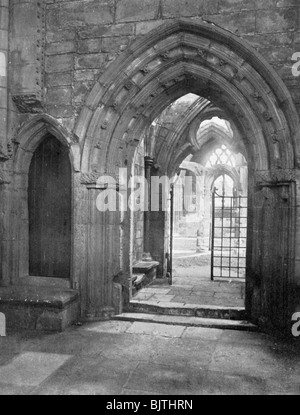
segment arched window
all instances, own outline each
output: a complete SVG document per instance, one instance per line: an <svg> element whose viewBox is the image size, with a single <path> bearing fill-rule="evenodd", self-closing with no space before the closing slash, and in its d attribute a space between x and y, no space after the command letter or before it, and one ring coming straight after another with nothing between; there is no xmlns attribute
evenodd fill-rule
<svg viewBox="0 0 300 415"><path fill-rule="evenodd" d="M206 167L212 167L218 164L232 166L230 167L235 167L236 165L235 158L231 151L225 146L227 145L222 145L222 146L216 149L211 155L208 160L206 164Z"/></svg>

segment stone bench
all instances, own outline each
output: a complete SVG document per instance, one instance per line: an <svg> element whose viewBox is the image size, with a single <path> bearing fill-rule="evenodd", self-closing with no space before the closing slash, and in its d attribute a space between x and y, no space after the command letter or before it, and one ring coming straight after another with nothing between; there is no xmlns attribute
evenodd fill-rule
<svg viewBox="0 0 300 415"><path fill-rule="evenodd" d="M136 277L134 282L133 280L133 287L137 289L139 289L148 284L153 280L157 278L157 271L159 264L159 262L155 261L141 261L135 264L134 263L132 270L134 278L135 277Z"/></svg>
<svg viewBox="0 0 300 415"><path fill-rule="evenodd" d="M20 329L27 329L51 331L62 331L68 326L77 321L79 316L79 296L77 291L69 289L48 287L22 286L13 286L5 288L0 288L0 310L6 317L6 324L7 328Z"/></svg>

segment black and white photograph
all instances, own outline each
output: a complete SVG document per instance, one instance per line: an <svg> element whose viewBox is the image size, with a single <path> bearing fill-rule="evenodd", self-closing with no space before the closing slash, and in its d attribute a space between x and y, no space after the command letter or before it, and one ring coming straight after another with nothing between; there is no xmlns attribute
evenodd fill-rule
<svg viewBox="0 0 300 415"><path fill-rule="evenodd" d="M101 397L100 412L140 413L179 411L200 413L204 407L203 396L234 395L300 395L300 0L0 0L0 396L90 395Z"/></svg>

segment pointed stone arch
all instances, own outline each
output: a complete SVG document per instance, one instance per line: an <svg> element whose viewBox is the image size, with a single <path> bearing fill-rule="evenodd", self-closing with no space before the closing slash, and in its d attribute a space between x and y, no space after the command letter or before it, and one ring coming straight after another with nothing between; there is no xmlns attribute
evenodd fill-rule
<svg viewBox="0 0 300 415"><path fill-rule="evenodd" d="M60 143L66 150L69 159L71 175L70 179L71 205L73 205L73 200L74 174L80 165L79 158L78 144L73 142L70 135L56 120L46 114L34 116L20 128L14 140L16 148L15 154L13 160L13 171L12 180L10 184L10 203L11 207L10 218L10 226L11 232L10 249L8 253L12 265L10 271L9 282L16 285L21 279L24 284L24 278L29 277L29 223L28 200L28 179L29 171L32 159L35 152L45 138L51 136L60 142ZM73 229L71 231L71 245L70 249L72 258L74 247ZM70 283L66 283L65 286L71 286L72 274L71 268L71 274L69 279ZM72 228L73 228L73 214L70 212L71 218Z"/></svg>
<svg viewBox="0 0 300 415"><path fill-rule="evenodd" d="M80 115L75 129L75 133L84 147L82 169L87 172L92 168L108 171L132 156L132 148L138 140L143 129L172 101L188 92L197 93L225 109L241 131L252 156L256 170L265 170L277 168L294 168L298 152L299 122L296 110L289 93L282 80L264 59L247 43L231 33L213 25L200 21L182 19L175 22L165 24L134 42L109 68L99 79L92 90ZM278 147L274 155L274 139Z"/></svg>
<svg viewBox="0 0 300 415"><path fill-rule="evenodd" d="M251 179L249 183L253 193L249 200L250 210L249 238L250 244L247 262L247 293L246 308L252 320L284 330L288 325L293 304L293 294L296 284L294 271L295 263L295 208L296 204L295 181L295 171L298 167L300 135L299 118L288 89L273 68L243 39L212 24L199 20L181 19L163 25L136 40L119 56L97 80L78 118L74 131L82 149L81 169L82 173L82 184L94 186L98 176L104 173L116 176L120 167L130 167L136 147L145 130L164 108L184 94L193 93L205 98L224 111L236 126L247 152ZM97 308L112 303L112 278L106 270L106 277L96 274L86 285L96 287L101 283L109 299L93 291L93 300L87 299L94 315L98 313ZM279 243L274 247L274 233L261 226L260 218L271 215L277 211ZM104 232L100 257L105 257L111 263L116 263L113 242L108 248ZM108 226L110 238L119 231L118 215L110 215ZM126 218L120 226L125 227L123 256L129 255L125 240L130 238ZM272 246L272 250L261 258L261 247ZM261 208L256 208L255 201L268 197L268 202L261 204ZM101 260L95 257L92 269L100 268ZM88 211L92 210L93 200L90 196ZM275 301L279 302L276 311L270 304Z"/></svg>

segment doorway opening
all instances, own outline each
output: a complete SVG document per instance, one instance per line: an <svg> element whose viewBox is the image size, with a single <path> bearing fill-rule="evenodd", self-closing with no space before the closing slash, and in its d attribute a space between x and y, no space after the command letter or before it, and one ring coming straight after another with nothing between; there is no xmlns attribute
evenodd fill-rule
<svg viewBox="0 0 300 415"><path fill-rule="evenodd" d="M35 151L32 158L29 171L28 184L29 239L29 276L40 277L70 278L71 250L71 168L68 151L68 148L52 135L48 134L42 141Z"/></svg>
<svg viewBox="0 0 300 415"><path fill-rule="evenodd" d="M163 300L172 303L245 308L245 284L247 229L247 211L248 173L246 152L233 122L227 118L223 112L206 99L190 93L178 99L166 108L152 123L150 128L146 130L136 151L132 170L133 174L146 176L146 169L143 159L152 159L151 175L162 174L156 170L162 170L159 162L172 147L176 148L178 156L173 158L173 177L169 177L172 184L172 191L168 200L168 212L133 213L131 218L132 228L132 247L133 263L142 259L145 254L145 245L150 248L152 259L163 262L162 254L166 253L167 260L160 276L170 273L172 288L167 292L161 287L163 296L151 295L153 287L162 284L159 278L153 281L150 286L135 294L134 299L141 300ZM170 131L174 130L179 123L182 132L174 143L167 141ZM192 122L187 123L188 113L195 111ZM145 228L145 214L150 222ZM160 232L164 232L164 238L159 237Z"/></svg>
<svg viewBox="0 0 300 415"><path fill-rule="evenodd" d="M247 232L247 180L248 172L246 158L238 144L238 138L235 134L230 122L219 117L214 117L201 123L196 135L199 142L199 149L186 157L179 167L178 177L182 179L177 182L174 187L174 206L184 206L173 214L173 284L183 286L185 294L189 294L190 302L203 305L234 307L245 308L245 299ZM184 203L184 184L186 178L191 178L193 182L192 209ZM188 299L186 295L183 299Z"/></svg>

